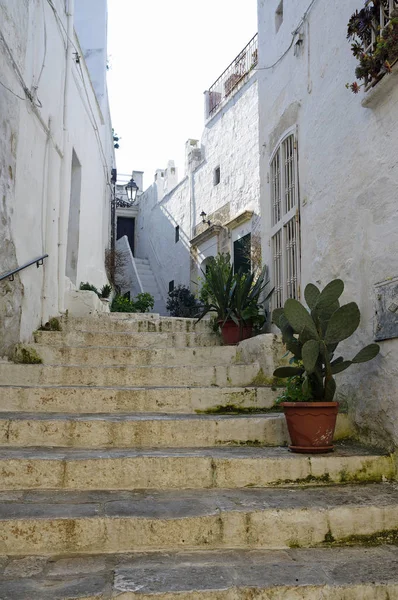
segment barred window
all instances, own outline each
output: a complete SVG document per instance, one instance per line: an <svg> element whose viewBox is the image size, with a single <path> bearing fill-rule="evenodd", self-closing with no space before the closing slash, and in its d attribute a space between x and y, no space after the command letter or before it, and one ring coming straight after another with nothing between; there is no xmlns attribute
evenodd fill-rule
<svg viewBox="0 0 398 600"><path fill-rule="evenodd" d="M297 176L297 142L295 134L289 134L281 142L273 154L270 167L271 205L272 219L271 239L273 278L273 282L275 289L272 303L274 308L282 307L286 298L299 298L299 259L300 253L299 212Z"/></svg>

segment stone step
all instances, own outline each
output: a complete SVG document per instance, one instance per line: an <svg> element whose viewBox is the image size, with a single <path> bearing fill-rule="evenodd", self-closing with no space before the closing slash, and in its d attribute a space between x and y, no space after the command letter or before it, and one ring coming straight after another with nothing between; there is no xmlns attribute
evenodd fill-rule
<svg viewBox="0 0 398 600"><path fill-rule="evenodd" d="M203 320L197 323L195 319L186 319L169 317L149 318L150 313L143 314L137 313L141 317L133 316L127 313L112 313L109 315L102 315L98 317L79 317L73 318L69 317L67 321L62 322L63 327L66 331L85 330L83 331L118 332L134 332L187 333L192 332L211 333L211 329L207 320Z"/></svg>
<svg viewBox="0 0 398 600"><path fill-rule="evenodd" d="M315 455L311 456L289 453L286 448L240 447L226 447L149 450L126 449L104 450L47 449L43 448L0 449L0 490L52 489L57 490L121 490L233 488L304 485L319 485L390 480L394 479L396 470L393 457L380 455L359 446L343 444L338 446L332 455Z"/></svg>
<svg viewBox="0 0 398 600"><path fill-rule="evenodd" d="M135 258L134 256L134 259L137 265L148 265L149 267L149 259Z"/></svg>
<svg viewBox="0 0 398 600"><path fill-rule="evenodd" d="M3 572L0 579L3 600L112 600L254 600L395 600L398 596L398 557L394 545L375 548L360 547L245 551L244 550L111 555L47 556L18 558L9 556L3 560Z"/></svg>
<svg viewBox="0 0 398 600"><path fill-rule="evenodd" d="M108 448L175 448L208 447L222 444L227 445L251 444L273 446L286 444L288 440L284 417L278 414L238 415L185 415L137 414L97 414L11 413L0 413L0 447L39 447Z"/></svg>
<svg viewBox="0 0 398 600"><path fill-rule="evenodd" d="M396 484L376 484L302 488L254 488L227 490L218 489L138 492L126 491L9 491L0 493L0 547L3 555L14 556L61 554L99 554L158 551L242 549L277 549L321 546L329 544L378 543L396 542L398 526L398 490Z"/></svg>
<svg viewBox="0 0 398 600"><path fill-rule="evenodd" d="M87 346L106 346L136 348L175 348L220 346L220 339L218 335L210 333L150 333L146 332L140 333L106 333L86 331L55 332L45 331L34 332L36 343L55 346L63 346L65 345L74 347Z"/></svg>
<svg viewBox="0 0 398 600"><path fill-rule="evenodd" d="M239 387L258 383L260 368L257 363L246 365L220 365L212 367L208 366L189 366L167 367L156 366L148 367L113 366L100 367L88 366L59 366L35 364L15 364L6 362L0 364L0 385L10 385L14 386L27 385L62 385L111 386L123 387L140 386L185 386L201 387L205 386L232 387ZM267 383L262 376L261 383Z"/></svg>
<svg viewBox="0 0 398 600"><path fill-rule="evenodd" d="M141 414L110 413L106 414L28 413L4 413L0 414L0 447L36 447L111 448L175 448L210 447L218 445L238 445L283 446L288 444L289 440L284 415L280 414L227 415ZM339 415L335 436L335 440L346 439L351 432L347 425L347 415Z"/></svg>
<svg viewBox="0 0 398 600"><path fill-rule="evenodd" d="M59 347L48 345L35 344L34 348L45 365L69 365L116 366L120 365L149 367L167 365L168 367L179 366L196 366L230 365L238 362L239 354L235 346L221 346L190 348L177 348L143 349L120 347L119 348L102 346L92 347L77 347L63 346Z"/></svg>
<svg viewBox="0 0 398 600"><path fill-rule="evenodd" d="M186 414L204 412L224 413L268 410L273 407L279 392L277 388L265 387L177 387L132 387L128 388L112 387L78 387L70 386L62 387L54 385L45 387L22 387L0 386L0 412L58 412L81 413L131 413L136 412L159 413L181 413Z"/></svg>

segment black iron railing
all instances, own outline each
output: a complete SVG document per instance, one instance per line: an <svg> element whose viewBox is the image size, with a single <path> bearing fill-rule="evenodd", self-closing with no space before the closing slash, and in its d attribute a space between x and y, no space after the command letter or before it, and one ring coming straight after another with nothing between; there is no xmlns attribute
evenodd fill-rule
<svg viewBox="0 0 398 600"><path fill-rule="evenodd" d="M46 254L45 254L15 269L0 275L0 281L7 279L7 278L11 281L15 280L14 279L15 274L35 264L36 264L37 268L39 268L39 266L43 265L44 259L48 257L50 255Z"/></svg>
<svg viewBox="0 0 398 600"><path fill-rule="evenodd" d="M223 102L226 99L235 91L239 83L244 79L247 74L255 68L258 62L258 36L257 32L244 49L243 49L222 74L208 90L208 117L212 116Z"/></svg>

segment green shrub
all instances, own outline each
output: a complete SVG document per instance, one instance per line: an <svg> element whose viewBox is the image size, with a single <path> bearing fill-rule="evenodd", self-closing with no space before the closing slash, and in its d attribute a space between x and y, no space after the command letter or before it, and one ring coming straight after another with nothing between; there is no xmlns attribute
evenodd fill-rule
<svg viewBox="0 0 398 600"><path fill-rule="evenodd" d="M135 312L148 312L153 309L154 305L154 297L149 293L145 293L145 292L137 295L136 299L134 302L135 308Z"/></svg>
<svg viewBox="0 0 398 600"><path fill-rule="evenodd" d="M110 309L111 312L125 312L129 313L140 312L149 312L154 306L154 299L152 295L148 293L141 293L137 295L136 300L130 300L128 297L120 295L115 296L111 304Z"/></svg>
<svg viewBox="0 0 398 600"><path fill-rule="evenodd" d="M198 311L198 306L194 295L189 288L183 285L179 285L168 293L168 298L166 307L172 317L194 317Z"/></svg>

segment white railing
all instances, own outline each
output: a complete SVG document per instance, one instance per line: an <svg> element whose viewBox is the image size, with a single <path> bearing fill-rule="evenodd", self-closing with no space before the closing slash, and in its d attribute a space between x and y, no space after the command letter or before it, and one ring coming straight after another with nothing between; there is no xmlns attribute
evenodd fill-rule
<svg viewBox="0 0 398 600"><path fill-rule="evenodd" d="M138 273L134 257L129 244L127 236L124 236L116 241L116 250L123 258L123 263L119 268L116 277L116 284L120 285L122 294L128 291L130 292L130 297L132 298L138 294L144 292L144 289Z"/></svg>

